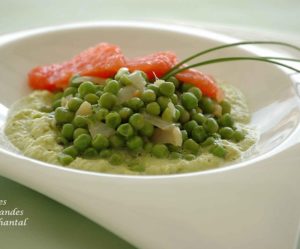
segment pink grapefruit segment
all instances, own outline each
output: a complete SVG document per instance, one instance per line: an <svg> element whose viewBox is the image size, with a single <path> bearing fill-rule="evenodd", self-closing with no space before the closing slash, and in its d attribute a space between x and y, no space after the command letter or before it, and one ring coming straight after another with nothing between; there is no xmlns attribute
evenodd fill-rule
<svg viewBox="0 0 300 249"><path fill-rule="evenodd" d="M161 77L165 74L175 65L177 61L177 57L175 53L167 51L163 52L158 52L142 57L131 59L127 61L127 66L129 70L129 71L140 70L146 73L150 80L151 79L155 79L155 77L161 78L159 77Z"/></svg>
<svg viewBox="0 0 300 249"><path fill-rule="evenodd" d="M202 91L203 95L210 97L218 101L218 102L222 100L224 98L224 94L221 88L216 83L213 78L197 70L193 69L189 69L177 74L176 77L179 80L185 83L188 83L194 85L200 89Z"/></svg>
<svg viewBox="0 0 300 249"><path fill-rule="evenodd" d="M113 76L121 67L125 66L125 60L124 56L121 52L120 48L114 45L106 43L101 43L93 47L87 49L82 52L69 61L64 62L60 64L56 64L34 67L28 74L28 81L30 86L35 89L46 89L51 91L67 87L69 78L76 74L79 74L85 76L95 76L105 78Z"/></svg>

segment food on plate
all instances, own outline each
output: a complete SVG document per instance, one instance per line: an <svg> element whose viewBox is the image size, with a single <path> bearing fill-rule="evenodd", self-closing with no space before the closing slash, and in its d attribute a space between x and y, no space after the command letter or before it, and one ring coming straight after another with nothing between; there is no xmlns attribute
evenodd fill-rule
<svg viewBox="0 0 300 249"><path fill-rule="evenodd" d="M35 91L15 104L12 108L5 128L5 132L10 141L25 155L39 160L68 167L93 171L126 174L167 174L189 172L214 168L243 157L256 141L258 135L248 124L250 120L250 114L243 94L236 88L227 84L218 84L214 78L179 62L174 52L158 52L142 57L131 59L126 58L117 46L106 43L101 43L82 52L70 60L62 63L36 67L28 73L28 83ZM269 57L263 60L274 63Z"/></svg>

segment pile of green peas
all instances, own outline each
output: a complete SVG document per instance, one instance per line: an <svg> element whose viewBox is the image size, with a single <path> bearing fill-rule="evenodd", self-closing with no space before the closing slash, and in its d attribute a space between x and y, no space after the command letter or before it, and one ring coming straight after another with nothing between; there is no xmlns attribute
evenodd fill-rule
<svg viewBox="0 0 300 249"><path fill-rule="evenodd" d="M106 80L104 85L96 84L90 81L78 82L77 76L71 77L69 86L63 91L56 93L51 107L44 107L49 112L53 112L58 133L57 142L63 145L64 149L58 156L59 162L63 165L69 165L76 157L91 158L106 158L112 165L117 165L131 161L127 158L134 159L141 155L149 154L158 158L193 160L205 150L218 157L225 158L227 153L226 149L220 143L221 139L230 140L234 142L238 142L244 139L245 135L243 131L236 129L234 120L231 114L231 106L229 102L224 100L219 103L208 97L203 95L200 89L190 84L184 84L174 77L170 77L167 81L158 80L154 83L149 81L145 73L137 71L145 82L143 91L137 90L132 97L122 103L118 102L120 90L125 87L132 85L130 74L127 68L121 68L114 77ZM180 128L182 140L182 146L176 146L171 144L155 143L152 138L156 128L149 120L145 119L145 113L153 116ZM102 122L113 132L110 136L100 133L92 136L89 129L90 124L96 124ZM84 103L88 103L90 110L86 115L79 115L78 111ZM175 109L170 108L170 102ZM139 166L137 170L143 170Z"/></svg>

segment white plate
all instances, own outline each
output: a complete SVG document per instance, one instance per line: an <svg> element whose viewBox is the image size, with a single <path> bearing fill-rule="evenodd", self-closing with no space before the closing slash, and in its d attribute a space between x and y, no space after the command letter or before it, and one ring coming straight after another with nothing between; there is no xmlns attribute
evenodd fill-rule
<svg viewBox="0 0 300 249"><path fill-rule="evenodd" d="M220 169L174 176L136 177L84 172L51 165L17 155L2 142L0 148L0 173L53 198L78 211L141 248L183 248L188 244L190 248L290 248L294 242L299 215L300 205L299 194L295 191L299 186L299 170L295 167L299 160L297 153L299 138L299 129L300 109L296 77L291 78L291 72L270 64L255 62L233 62L202 67L202 70L240 88L245 94L253 115L251 125L257 129L261 136L254 153L243 161ZM19 33L3 37L0 42L0 81L4 91L0 92L2 120L5 115L5 108L30 91L26 83L26 73L36 65L62 61L71 57L85 48L103 41L118 44L127 56L137 56L160 50L173 50L182 58L201 50L221 44L238 41L233 38L206 31L184 27L143 23L106 23L69 25ZM248 55L279 55L274 51L255 46L225 49L205 57ZM287 200L293 204L288 213L281 212ZM274 227L275 220L280 226ZM290 165L280 165L285 161ZM282 196L277 198L278 190Z"/></svg>

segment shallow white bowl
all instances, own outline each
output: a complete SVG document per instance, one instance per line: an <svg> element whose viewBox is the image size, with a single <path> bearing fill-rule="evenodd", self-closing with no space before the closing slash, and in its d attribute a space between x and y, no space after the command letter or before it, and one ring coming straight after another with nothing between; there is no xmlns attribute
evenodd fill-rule
<svg viewBox="0 0 300 249"><path fill-rule="evenodd" d="M146 248L259 248L270 249L293 248L300 215L300 197L296 190L300 185L299 154L299 131L300 109L296 74L273 65L259 62L233 62L204 66L201 70L238 87L245 94L252 113L251 126L255 127L260 134L260 138L253 152L241 162L237 162L225 167L208 171L168 176L120 176L67 169L30 159L14 153L4 141L0 146L0 174L19 182L61 202L104 226L139 247ZM198 51L225 43L236 42L234 38L206 31L185 27L144 23L128 23L106 22L102 23L69 25L23 32L5 36L0 39L0 81L3 89L0 93L0 124L3 125L7 109L11 104L30 91L26 83L26 74L33 66L63 61L86 48L103 41L118 44L126 56L137 56L161 50L171 50L176 52L181 59ZM265 49L254 45L241 48L235 47L213 53L205 58L232 56L280 55L273 49ZM286 212L286 202L291 204Z"/></svg>

